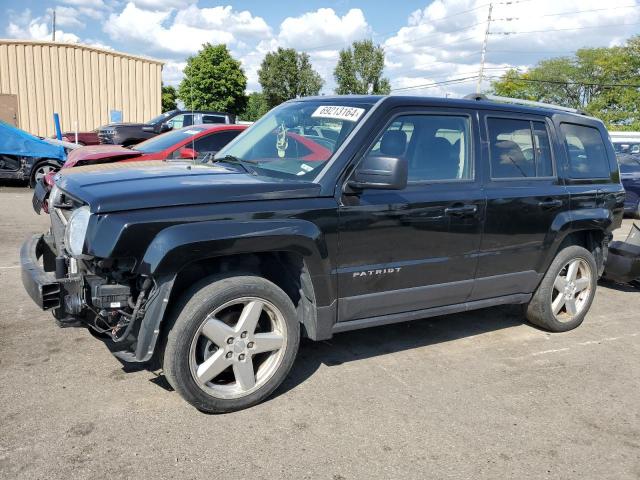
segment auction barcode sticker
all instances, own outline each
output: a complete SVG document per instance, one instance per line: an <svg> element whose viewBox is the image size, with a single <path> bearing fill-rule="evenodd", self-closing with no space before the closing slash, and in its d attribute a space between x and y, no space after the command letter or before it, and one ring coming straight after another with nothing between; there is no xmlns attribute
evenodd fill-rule
<svg viewBox="0 0 640 480"><path fill-rule="evenodd" d="M343 120L355 122L360 118L365 111L363 108L342 106L333 106L327 105L318 107L311 116L315 118L327 118Z"/></svg>

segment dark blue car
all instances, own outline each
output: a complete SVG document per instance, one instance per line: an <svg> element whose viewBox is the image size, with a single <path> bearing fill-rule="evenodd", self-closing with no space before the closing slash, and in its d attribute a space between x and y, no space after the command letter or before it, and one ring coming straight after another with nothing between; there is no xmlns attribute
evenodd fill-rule
<svg viewBox="0 0 640 480"><path fill-rule="evenodd" d="M66 159L66 149L59 141L39 138L4 122L0 122L0 179L27 180L32 187L45 175L51 171L58 170Z"/></svg>
<svg viewBox="0 0 640 480"><path fill-rule="evenodd" d="M617 156L621 174L622 183L626 191L626 195L624 207L625 213L640 219L640 155L626 154L621 154Z"/></svg>

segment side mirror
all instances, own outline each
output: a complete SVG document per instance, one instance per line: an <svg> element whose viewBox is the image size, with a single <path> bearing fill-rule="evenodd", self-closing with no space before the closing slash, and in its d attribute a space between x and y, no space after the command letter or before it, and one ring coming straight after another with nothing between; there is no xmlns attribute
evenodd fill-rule
<svg viewBox="0 0 640 480"><path fill-rule="evenodd" d="M168 131L172 130L172 126L169 122L165 122L165 123L160 124L159 131L159 133L164 133Z"/></svg>
<svg viewBox="0 0 640 480"><path fill-rule="evenodd" d="M363 160L354 173L352 179L348 182L348 186L354 190L369 189L377 189L400 190L405 188L407 184L408 174L408 163L405 157L398 157L375 155L370 154Z"/></svg>
<svg viewBox="0 0 640 480"><path fill-rule="evenodd" d="M184 159L193 160L197 158L198 154L194 149L186 147L182 147L179 151L179 157L180 159Z"/></svg>

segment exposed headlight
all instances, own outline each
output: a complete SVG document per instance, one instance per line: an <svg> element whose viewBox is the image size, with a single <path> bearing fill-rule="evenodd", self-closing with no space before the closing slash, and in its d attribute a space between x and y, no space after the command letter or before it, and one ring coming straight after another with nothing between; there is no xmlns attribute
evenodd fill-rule
<svg viewBox="0 0 640 480"><path fill-rule="evenodd" d="M65 247L68 253L75 257L81 256L90 217L90 211L88 206L83 206L73 211L68 221L65 232Z"/></svg>
<svg viewBox="0 0 640 480"><path fill-rule="evenodd" d="M49 198L49 205L52 207L60 203L61 199L61 192L60 188L56 185L54 185L50 193Z"/></svg>

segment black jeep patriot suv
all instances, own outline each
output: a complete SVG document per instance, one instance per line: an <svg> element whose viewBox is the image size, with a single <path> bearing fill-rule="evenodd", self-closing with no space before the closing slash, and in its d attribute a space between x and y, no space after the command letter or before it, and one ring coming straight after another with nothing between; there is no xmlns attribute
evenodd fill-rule
<svg viewBox="0 0 640 480"><path fill-rule="evenodd" d="M84 324L103 337L121 361L161 363L168 381L186 400L205 412L225 412L252 406L269 396L285 378L295 359L301 334L318 341L349 330L504 304L523 304L529 322L554 332L568 331L581 324L591 305L611 234L621 224L624 196L615 155L606 130L599 120L551 106L527 106L484 98L459 100L393 96L340 96L293 100L275 108L206 163L125 163L74 168L58 175L51 197L51 231L25 241L21 251L23 284L32 298L42 309L50 309L61 326ZM334 131L335 135L317 136L318 129Z"/></svg>

